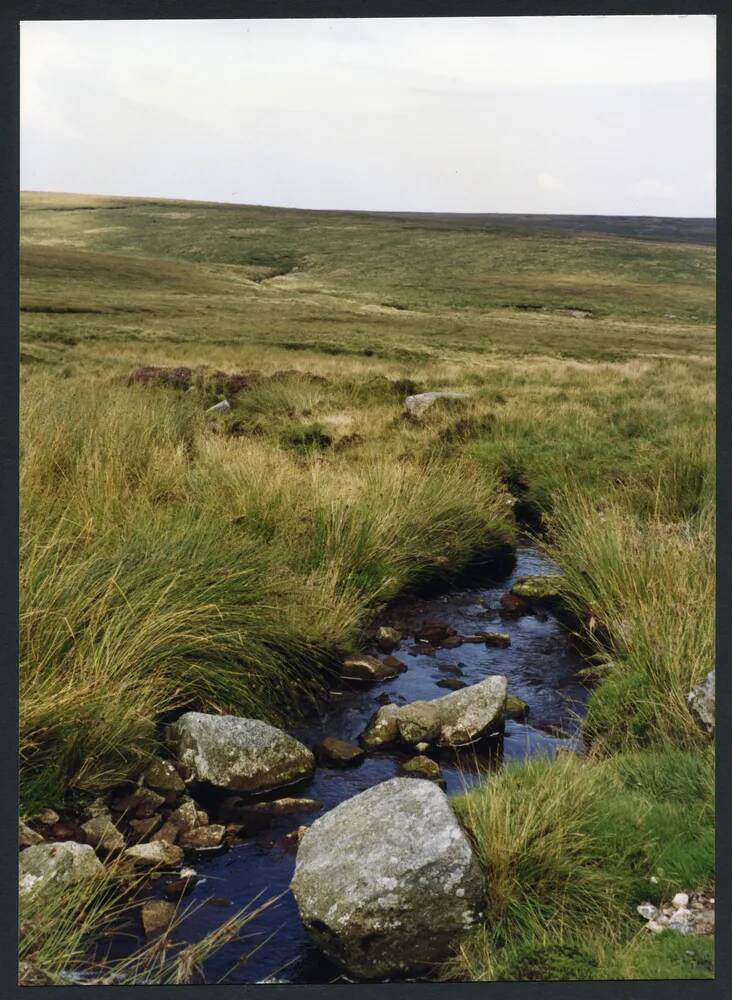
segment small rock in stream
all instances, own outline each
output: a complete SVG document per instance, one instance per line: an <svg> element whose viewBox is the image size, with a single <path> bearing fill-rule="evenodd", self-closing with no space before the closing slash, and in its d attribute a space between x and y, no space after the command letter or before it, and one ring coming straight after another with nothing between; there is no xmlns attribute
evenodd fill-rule
<svg viewBox="0 0 732 1000"><path fill-rule="evenodd" d="M444 784L441 768L437 762L426 756L421 755L412 758L405 762L401 766L401 771L406 774L411 776L418 777Z"/></svg>
<svg viewBox="0 0 732 1000"><path fill-rule="evenodd" d="M340 767L358 764L365 756L365 752L361 747L333 737L327 737L314 748L316 756L322 763Z"/></svg>
<svg viewBox="0 0 732 1000"><path fill-rule="evenodd" d="M435 646L439 645L449 638L457 635L456 629L445 622L433 621L425 621L420 628L414 634L414 638L419 642L425 642L431 645Z"/></svg>
<svg viewBox="0 0 732 1000"><path fill-rule="evenodd" d="M501 614L507 617L518 617L529 613L529 606L527 602L521 598L511 593L506 593L501 596L500 600Z"/></svg>
<svg viewBox="0 0 732 1000"><path fill-rule="evenodd" d="M172 903L161 900L148 900L141 906L141 917L146 939L150 941L159 937L164 933L168 931L176 913L176 907Z"/></svg>
<svg viewBox="0 0 732 1000"><path fill-rule="evenodd" d="M179 837L178 842L181 847L196 850L205 850L220 847L224 838L225 828L223 825L213 824L214 825L203 826L183 832Z"/></svg>
<svg viewBox="0 0 732 1000"><path fill-rule="evenodd" d="M467 686L467 683L457 678L444 678L436 681L436 686L451 690L459 690Z"/></svg>
<svg viewBox="0 0 732 1000"><path fill-rule="evenodd" d="M148 843L136 845L125 850L123 855L141 867L155 867L159 865L170 867L176 866L182 862L184 854L181 848L163 841L157 841Z"/></svg>
<svg viewBox="0 0 732 1000"><path fill-rule="evenodd" d="M373 682L390 679L397 676L398 671L384 661L372 656L363 656L348 659L343 662L341 669L341 677L345 680Z"/></svg>
<svg viewBox="0 0 732 1000"><path fill-rule="evenodd" d="M509 633L493 632L483 633L485 644L492 647L505 648L511 646L511 639Z"/></svg>
<svg viewBox="0 0 732 1000"><path fill-rule="evenodd" d="M399 646L401 639L401 633L394 628L383 626L377 630L375 638L376 644L382 652L390 653Z"/></svg>

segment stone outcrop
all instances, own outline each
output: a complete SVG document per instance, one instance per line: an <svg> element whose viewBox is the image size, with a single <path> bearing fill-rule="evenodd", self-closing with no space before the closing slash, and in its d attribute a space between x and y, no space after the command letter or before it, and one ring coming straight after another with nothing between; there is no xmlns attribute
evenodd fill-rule
<svg viewBox="0 0 732 1000"><path fill-rule="evenodd" d="M431 781L395 778L375 786L333 808L305 831L299 846L292 888L304 925L325 954L359 980L374 980L415 973L447 958L451 944L477 920L482 904L483 887L479 866L443 792Z"/></svg>

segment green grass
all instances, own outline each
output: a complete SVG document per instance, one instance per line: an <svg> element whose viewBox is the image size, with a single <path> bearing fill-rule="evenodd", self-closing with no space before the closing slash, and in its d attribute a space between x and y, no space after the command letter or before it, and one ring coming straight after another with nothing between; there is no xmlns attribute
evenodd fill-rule
<svg viewBox="0 0 732 1000"><path fill-rule="evenodd" d="M711 942L636 934L639 899L712 880L711 758L686 709L686 692L713 666L714 422L714 248L702 243L697 222L652 230L640 223L554 220L311 212L244 206L37 194L22 197L21 632L21 794L24 813L110 788L155 747L161 714L187 705L254 715L283 723L318 695L340 655L357 647L376 607L436 579L447 583L477 554L496 554L528 524L564 571L579 633L597 678L584 726L589 757L508 767L459 804L484 866L491 903L485 925L468 937L446 973L461 979L709 976ZM126 384L130 371L143 365L188 366L197 371L194 391ZM421 422L403 418L403 397L429 388L465 392L467 402L436 407ZM218 372L257 372L225 416L204 412L223 395Z"/></svg>
<svg viewBox="0 0 732 1000"><path fill-rule="evenodd" d="M453 801L473 841L485 875L488 909L486 923L466 937L452 966L445 969L445 976L472 980L613 978L614 970L623 966L627 978L643 978L649 968L659 968L667 953L677 968L686 966L682 949L669 942L649 950L636 936L643 925L634 908L643 901L666 902L681 888L709 886L714 877L713 762L710 751L700 754L671 749L641 753L624 752L602 760L583 760L567 754L555 761L537 760L506 767L475 791ZM709 959L709 945L696 952L698 964Z"/></svg>

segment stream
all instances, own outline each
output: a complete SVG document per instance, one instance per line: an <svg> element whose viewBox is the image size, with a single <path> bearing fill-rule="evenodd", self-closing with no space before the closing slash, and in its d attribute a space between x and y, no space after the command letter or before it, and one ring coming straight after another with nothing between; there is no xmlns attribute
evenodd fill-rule
<svg viewBox="0 0 732 1000"><path fill-rule="evenodd" d="M501 617L497 601L519 576L558 572L556 565L531 547L519 547L513 571L501 580L490 580L434 598L406 600L390 606L378 622L398 627L404 638L396 654L409 668L393 679L373 685L353 683L329 694L327 701L289 730L310 748L328 735L355 743L374 712L385 702L406 703L421 699L430 700L450 693L437 682L453 677L472 685L495 673L507 676L509 694L523 699L530 708L525 722L507 721L503 738L478 753L475 749L439 758L449 795L482 780L490 780L489 772L503 762L538 754L553 755L557 749L582 750L578 732L588 692L575 676L583 661L552 612L536 612L516 618ZM296 906L288 887L294 871L296 847L283 844L284 836L345 800L398 774L400 763L412 755L382 750L369 753L360 765L344 768L318 766L312 778L263 797L299 796L319 800L323 809L280 816L244 841L221 852L199 853L190 861L201 880L181 904L181 909L195 908L179 927L175 938L195 942L257 897L259 901L282 894L278 902L245 927L240 938L225 945L204 963L205 982L250 983L263 982L327 983L341 979L339 971L313 946L300 921ZM447 622L461 634L498 630L510 634L510 647L495 648L473 643L425 654L412 648L414 631L425 619ZM215 803L206 803L215 822Z"/></svg>

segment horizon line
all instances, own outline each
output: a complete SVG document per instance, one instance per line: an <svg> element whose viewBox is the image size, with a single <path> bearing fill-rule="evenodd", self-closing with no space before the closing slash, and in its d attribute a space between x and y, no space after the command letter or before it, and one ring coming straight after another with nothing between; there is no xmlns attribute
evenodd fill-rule
<svg viewBox="0 0 732 1000"><path fill-rule="evenodd" d="M186 202L191 204L293 211L377 215L473 216L528 216L540 218L595 218L618 219L628 218L637 219L674 219L692 221L716 222L718 216L664 215L617 213L579 212L542 212L520 211L507 212L491 211L458 211L411 209L310 208L293 205L274 205L251 202L235 202L166 196L111 194L89 192L28 189L19 188L19 194L62 195L81 197L160 202Z"/></svg>

